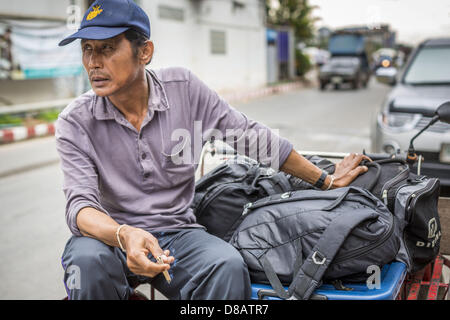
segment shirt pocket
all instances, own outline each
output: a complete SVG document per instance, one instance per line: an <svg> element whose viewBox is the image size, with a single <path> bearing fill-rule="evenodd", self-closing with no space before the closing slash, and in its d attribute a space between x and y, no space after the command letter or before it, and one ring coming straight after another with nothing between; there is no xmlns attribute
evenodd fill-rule
<svg viewBox="0 0 450 320"><path fill-rule="evenodd" d="M162 148L161 157L161 164L163 180L164 187L171 188L181 185L194 178L195 176L195 167L192 159L190 146L188 138L182 142L173 142L168 144Z"/></svg>

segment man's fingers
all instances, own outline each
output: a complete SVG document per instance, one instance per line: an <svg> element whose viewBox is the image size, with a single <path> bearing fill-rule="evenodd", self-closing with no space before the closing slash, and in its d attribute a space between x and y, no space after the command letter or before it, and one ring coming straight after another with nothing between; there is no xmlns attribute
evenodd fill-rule
<svg viewBox="0 0 450 320"><path fill-rule="evenodd" d="M160 264L152 262L143 252L134 256L133 262L135 265L132 271L138 274L146 276L153 277L162 272L169 269L171 267L167 264Z"/></svg>
<svg viewBox="0 0 450 320"><path fill-rule="evenodd" d="M145 247L152 253L153 257L157 258L160 256L164 255L164 251L162 249L159 245L158 240L152 236L151 239L146 239L145 243Z"/></svg>
<svg viewBox="0 0 450 320"><path fill-rule="evenodd" d="M163 262L167 264L172 264L174 261L174 257L172 256L162 255L161 257Z"/></svg>
<svg viewBox="0 0 450 320"><path fill-rule="evenodd" d="M162 250L156 238L155 238L150 241L150 240L146 242L146 247L151 253L155 259L157 259L161 256L163 264L168 265L170 269L170 264L174 262L174 257L169 255L171 254L169 250Z"/></svg>
<svg viewBox="0 0 450 320"><path fill-rule="evenodd" d="M351 179L352 180L348 182L350 183L359 176L359 175L368 171L368 167L366 166L359 166L349 172L349 176Z"/></svg>

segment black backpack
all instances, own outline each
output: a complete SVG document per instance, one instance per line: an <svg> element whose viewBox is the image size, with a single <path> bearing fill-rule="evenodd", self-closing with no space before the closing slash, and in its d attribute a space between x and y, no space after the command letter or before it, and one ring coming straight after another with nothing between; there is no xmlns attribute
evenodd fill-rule
<svg viewBox="0 0 450 320"><path fill-rule="evenodd" d="M382 266L394 260L398 252L400 244L400 232L396 218L379 199L366 190L354 187L347 187L327 191L309 190L292 191L279 195L273 195L247 205L242 223L237 228L230 242L241 254L248 267L252 281L259 283L269 283L277 294L282 298L309 299L321 282L339 279L347 281L365 282L368 276L367 269L371 266ZM289 285L289 290L285 290L282 285Z"/></svg>
<svg viewBox="0 0 450 320"><path fill-rule="evenodd" d="M230 239L236 227L240 224L244 207L247 203L255 201L268 195L282 193L290 191L291 187L287 175L281 172L276 172L272 168L263 166L254 160L244 156L237 155L216 167L198 180L195 186L195 192L192 207L198 223L206 227L208 232L227 241Z"/></svg>

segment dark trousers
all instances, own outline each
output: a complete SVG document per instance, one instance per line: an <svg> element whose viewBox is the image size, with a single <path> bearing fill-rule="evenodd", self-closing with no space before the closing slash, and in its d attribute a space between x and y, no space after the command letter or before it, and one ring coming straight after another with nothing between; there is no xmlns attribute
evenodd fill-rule
<svg viewBox="0 0 450 320"><path fill-rule="evenodd" d="M87 237L71 237L67 243L62 258L62 264L65 271L64 280L69 299L127 299L133 291L133 286L143 283L149 283L169 299L249 299L251 294L251 285L247 267L238 251L228 243L208 233L202 229L183 229L174 231L151 233L158 239L160 247L164 250L169 249L171 254L175 259L169 271L172 277L172 281L169 285L162 274L152 278L136 275L129 270L126 263L126 255L118 248L109 246L100 241Z"/></svg>

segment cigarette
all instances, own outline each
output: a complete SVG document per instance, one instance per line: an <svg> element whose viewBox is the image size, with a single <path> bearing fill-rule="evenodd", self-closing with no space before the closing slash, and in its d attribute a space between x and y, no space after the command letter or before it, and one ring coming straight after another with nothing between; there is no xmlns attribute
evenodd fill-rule
<svg viewBox="0 0 450 320"><path fill-rule="evenodd" d="M170 284L172 279L171 278L171 277L167 270L166 270L162 272L167 282ZM163 255L162 256L158 256L156 259L159 264L163 264L164 263L162 259Z"/></svg>

